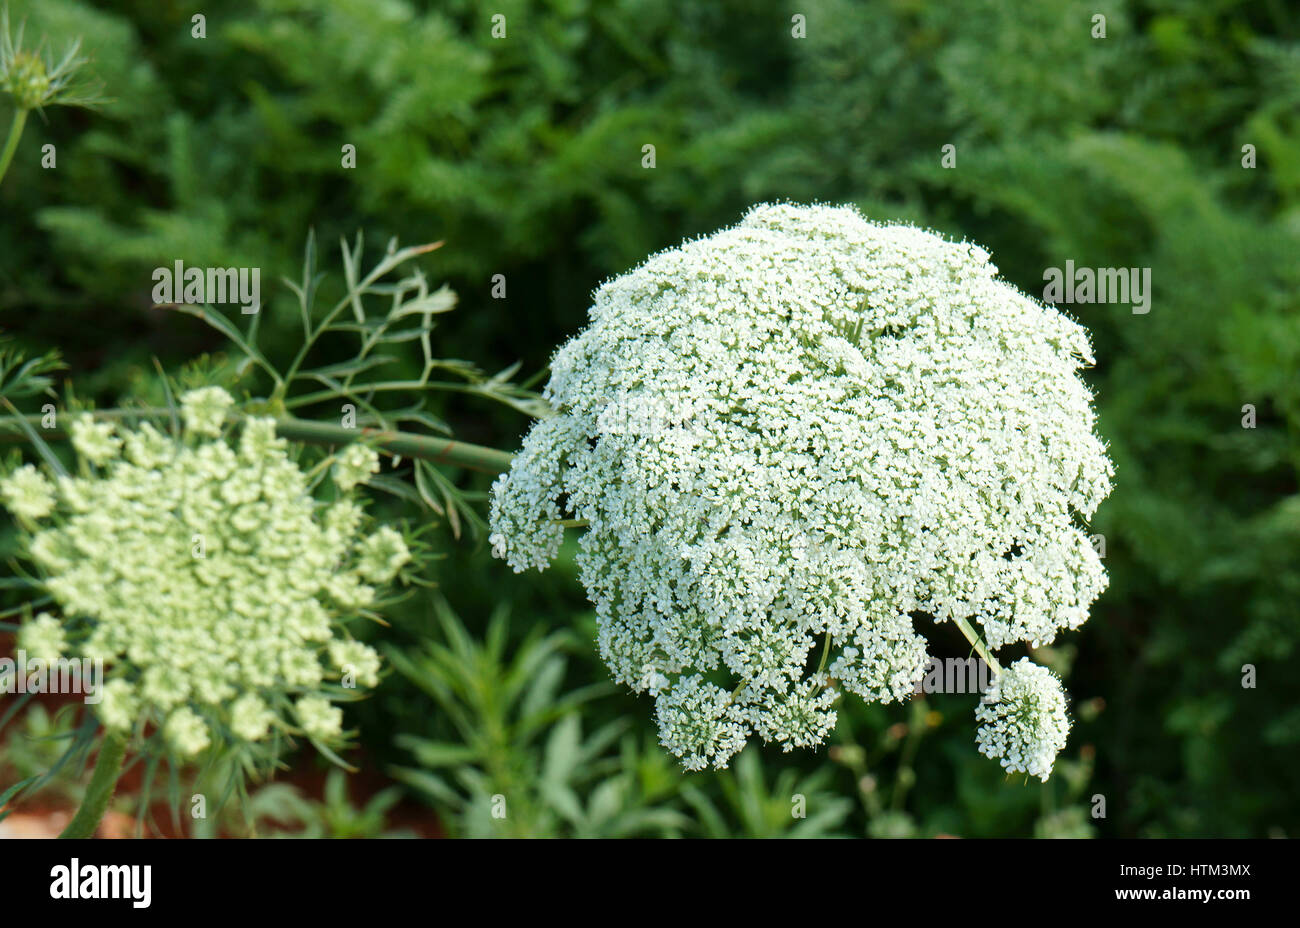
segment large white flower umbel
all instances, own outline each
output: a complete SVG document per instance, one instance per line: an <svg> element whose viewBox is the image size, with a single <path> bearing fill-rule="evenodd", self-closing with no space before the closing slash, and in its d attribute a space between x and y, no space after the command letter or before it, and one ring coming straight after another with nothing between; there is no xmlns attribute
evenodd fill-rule
<svg viewBox="0 0 1300 928"><path fill-rule="evenodd" d="M598 611L600 652L618 681L655 696L662 741L691 769L725 765L752 734L790 747L818 745L835 723L834 701L843 689L870 701L904 699L922 676L929 655L913 620L955 621L993 650L1018 641L1040 646L1086 621L1089 606L1106 585L1104 570L1075 516L1090 516L1109 491L1112 467L1094 430L1091 397L1076 372L1093 357L1082 327L999 281L985 251L908 226L871 224L852 208L765 205L754 208L738 226L658 255L598 290L589 327L556 353L546 394L557 414L534 424L510 472L494 485L493 550L517 570L548 565L558 550L565 522L586 523L579 562L582 580ZM1001 710L984 707L986 724L1014 717L979 742L1009 768L1046 777L1067 729L1059 681L1044 670L1029 686L1003 686ZM1022 749L1018 732L1038 740ZM1053 718L1030 718L1039 706Z"/></svg>

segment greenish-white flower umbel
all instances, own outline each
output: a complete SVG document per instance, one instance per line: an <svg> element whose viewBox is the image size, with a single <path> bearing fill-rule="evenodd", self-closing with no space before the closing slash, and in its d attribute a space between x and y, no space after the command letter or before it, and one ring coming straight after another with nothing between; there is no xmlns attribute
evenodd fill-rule
<svg viewBox="0 0 1300 928"><path fill-rule="evenodd" d="M29 521L43 518L53 511L56 504L55 486L38 469L29 463L16 469L0 486L0 497L6 508L16 515Z"/></svg>
<svg viewBox="0 0 1300 928"><path fill-rule="evenodd" d="M186 429L193 434L212 437L220 436L228 410L232 408L234 401L227 391L219 387L212 386L189 391L181 399L181 409Z"/></svg>
<svg viewBox="0 0 1300 928"><path fill-rule="evenodd" d="M689 769L725 765L752 735L790 747L818 745L835 723L834 699L843 691L882 702L906 698L924 674L929 651L917 623L961 619L977 628L993 650L1018 642L1040 645L1083 623L1106 582L1102 564L1077 520L1091 515L1110 489L1111 465L1096 434L1090 393L1076 374L1092 357L1087 335L1078 324L1000 281L986 251L909 226L870 223L852 208L767 205L754 208L739 225L655 256L596 292L590 326L556 353L546 394L556 414L533 425L513 466L495 485L491 512L493 550L517 570L546 567L558 552L566 520L586 522L577 563L598 615L600 651L617 681L655 696L662 741Z"/></svg>
<svg viewBox="0 0 1300 928"><path fill-rule="evenodd" d="M356 486L367 481L371 475L378 472L380 466L378 454L371 448L358 444L350 444L340 452L335 465L334 478L337 485L346 492L351 490Z"/></svg>
<svg viewBox="0 0 1300 928"><path fill-rule="evenodd" d="M67 649L67 640L63 629L58 620L48 613L40 613L31 620L24 623L20 628L17 638L18 647L26 652L28 658L47 660L56 660Z"/></svg>
<svg viewBox="0 0 1300 928"><path fill-rule="evenodd" d="M348 637L344 625L412 558L400 534L387 527L369 533L361 506L344 491L328 502L313 497L309 480L269 418L246 418L229 441L221 437L233 400L216 387L189 392L180 399L187 434L178 440L147 424L128 430L81 415L71 424L72 443L84 462L80 474L51 480L29 464L0 481L0 498L28 530L25 551L61 615L41 614L22 625L19 637L31 650L104 659L107 679L96 712L109 730L158 729L173 753L189 757L216 743L265 742L274 732L302 732L320 741L335 741L342 733L342 714L334 702L355 696L348 689L377 685L380 661L375 650ZM375 451L342 455L358 472L378 469Z"/></svg>

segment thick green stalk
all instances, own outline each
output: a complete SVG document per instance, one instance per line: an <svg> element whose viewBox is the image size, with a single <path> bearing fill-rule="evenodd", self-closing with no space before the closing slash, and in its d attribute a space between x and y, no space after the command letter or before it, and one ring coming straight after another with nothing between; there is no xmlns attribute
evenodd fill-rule
<svg viewBox="0 0 1300 928"><path fill-rule="evenodd" d="M513 457L510 453L493 448L446 439L373 428L351 429L310 420L291 418L277 419L277 434L291 440L317 444L346 444L359 440L364 440L395 454L427 460L434 463L447 463L475 470L498 473L508 470Z"/></svg>
<svg viewBox="0 0 1300 928"><path fill-rule="evenodd" d="M24 128L29 110L16 106L9 131L3 151L0 151L0 180L1 182L11 162Z"/></svg>
<svg viewBox="0 0 1300 928"><path fill-rule="evenodd" d="M360 440L371 442L383 449L395 454L492 473L500 473L509 469L513 455L498 449L448 439L374 428L350 428L293 417L277 418L277 434L287 439L311 444L344 445ZM166 417L169 411L164 408L95 410L95 417L126 419ZM20 426L12 419L0 419L0 434L1 439L8 437L22 439L22 433L13 434ZM63 430L43 429L40 434L45 438L64 437ZM43 417L38 414L23 417L31 426L39 428Z"/></svg>
<svg viewBox="0 0 1300 928"><path fill-rule="evenodd" d="M112 798L121 770L126 750L126 737L120 734L107 734L102 741L90 783L84 795L81 806L59 837L64 838L92 838Z"/></svg>

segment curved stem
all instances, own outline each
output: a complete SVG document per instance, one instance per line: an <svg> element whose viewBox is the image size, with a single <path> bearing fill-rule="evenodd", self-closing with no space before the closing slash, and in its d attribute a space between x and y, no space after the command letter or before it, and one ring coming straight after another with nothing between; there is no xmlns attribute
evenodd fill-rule
<svg viewBox="0 0 1300 928"><path fill-rule="evenodd" d="M1001 665L988 649L983 641L967 620L954 617L953 620L971 645L990 668L996 676L1002 673Z"/></svg>
<svg viewBox="0 0 1300 928"><path fill-rule="evenodd" d="M59 837L64 838L88 838L93 837L113 795L121 770L127 744L125 735L115 733L106 735L101 743L93 774L79 809Z"/></svg>
<svg viewBox="0 0 1300 928"><path fill-rule="evenodd" d="M16 150L18 142L21 137L29 110L19 107L14 112L9 132L4 148L0 153L0 181L2 181Z"/></svg>
<svg viewBox="0 0 1300 928"><path fill-rule="evenodd" d="M828 627L825 637L823 649L817 670L818 674L822 673L826 666L832 642L831 630Z"/></svg>

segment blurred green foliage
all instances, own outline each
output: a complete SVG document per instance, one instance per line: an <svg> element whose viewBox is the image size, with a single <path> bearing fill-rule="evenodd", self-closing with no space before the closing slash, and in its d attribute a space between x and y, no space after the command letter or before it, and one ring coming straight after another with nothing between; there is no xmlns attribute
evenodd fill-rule
<svg viewBox="0 0 1300 928"><path fill-rule="evenodd" d="M1038 295L1046 266L1151 267L1154 293L1148 316L1118 304L1068 307L1093 332L1099 365L1089 374L1119 477L1097 520L1113 581L1086 626L1046 656L1067 672L1078 720L1057 775L1047 784L1011 782L973 750L973 696L943 695L887 708L846 704L832 749L818 753L745 750L732 772L683 776L655 746L647 701L607 691L571 563L541 577L511 577L479 547L451 542L436 574L448 604L414 603L387 635L397 672L357 715L366 747L435 808L452 834L496 834L490 797L512 790L511 834L1295 835L1300 807L1300 613L1300 19L1282 0L1040 0L1036 3L819 0L695 3L642 0L450 0L231 0L208 12L206 39L191 37L191 6L167 0L11 0L12 13L56 45L78 34L111 103L92 113L62 109L32 120L0 195L0 323L31 355L60 348L84 393L108 399L152 381L151 355L172 366L223 345L196 322L149 307L150 270L168 264L262 267L264 281L295 276L309 226L324 243L363 228L372 241L447 241L424 269L459 292L461 307L441 324L439 349L495 371L519 359L532 372L582 323L591 288L658 249L733 222L750 203L775 198L857 203L871 218L908 220L988 246L1008 280ZM512 448L526 422L509 411L454 398L445 413L462 438ZM290 351L296 337L293 295L281 288L270 297L262 339ZM961 642L936 629L941 652L964 657ZM44 143L56 144L57 170L39 166ZM807 16L807 38L791 38L793 12ZM807 819L789 815L794 792L807 798ZM494 12L506 14L507 38L491 37ZM1106 15L1106 39L1090 36L1095 13ZM656 145L656 168L642 168L642 145ZM495 274L505 275L507 299L490 296ZM956 167L941 167L941 146L955 145ZM356 168L341 167L342 146L356 146ZM1241 427L1245 403L1257 409L1257 428ZM1243 145L1254 146L1258 167L1243 168Z"/></svg>

